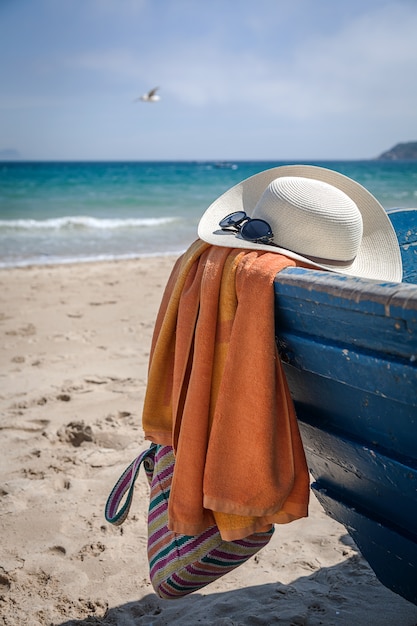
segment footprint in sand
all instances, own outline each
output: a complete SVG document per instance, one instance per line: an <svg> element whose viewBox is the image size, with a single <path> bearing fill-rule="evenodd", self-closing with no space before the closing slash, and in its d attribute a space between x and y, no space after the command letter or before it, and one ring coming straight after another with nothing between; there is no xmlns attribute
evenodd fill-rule
<svg viewBox="0 0 417 626"><path fill-rule="evenodd" d="M26 357L17 355L11 358L11 362L16 363L23 363L25 362L25 358Z"/></svg>
<svg viewBox="0 0 417 626"><path fill-rule="evenodd" d="M62 546L58 545L49 548L49 552L59 555L64 556L66 555L66 549Z"/></svg>
<svg viewBox="0 0 417 626"><path fill-rule="evenodd" d="M23 400L19 402L13 403L10 407L12 410L17 409L27 409L34 406L38 405L42 405L46 404L48 400L45 396L41 396L40 398L29 400ZM42 420L31 420L34 422L42 422Z"/></svg>
<svg viewBox="0 0 417 626"><path fill-rule="evenodd" d="M6 423L0 424L0 430L13 430L31 432L36 432L45 430L49 423L49 420L41 419L35 419L33 420L29 420L10 423ZM19 408L14 406L13 408ZM22 408L28 408L26 406Z"/></svg>
<svg viewBox="0 0 417 626"><path fill-rule="evenodd" d="M77 447L81 446L82 443L87 442L93 442L93 432L91 427L87 425L82 421L75 421L69 423L58 430L57 433L59 440L64 443L70 443L72 446Z"/></svg>
<svg viewBox="0 0 417 626"><path fill-rule="evenodd" d="M27 324L27 325L15 330L6 331L5 335L14 336L30 336L35 335L37 331L35 326L31 323Z"/></svg>
<svg viewBox="0 0 417 626"><path fill-rule="evenodd" d="M104 552L106 548L104 544L100 542L97 542L92 544L88 544L82 547L77 556L82 562L85 558L89 556L95 557L100 556L102 552Z"/></svg>
<svg viewBox="0 0 417 626"><path fill-rule="evenodd" d="M61 393L56 397L58 401L59 400L64 402L68 402L71 400L71 396L69 394L65 393Z"/></svg>
<svg viewBox="0 0 417 626"><path fill-rule="evenodd" d="M30 468L24 468L21 470L21 474L26 478L30 480L44 480L45 478L45 473L44 471L40 471L34 470Z"/></svg>
<svg viewBox="0 0 417 626"><path fill-rule="evenodd" d="M3 590L9 590L11 586L11 580L5 575L0 573L0 591Z"/></svg>

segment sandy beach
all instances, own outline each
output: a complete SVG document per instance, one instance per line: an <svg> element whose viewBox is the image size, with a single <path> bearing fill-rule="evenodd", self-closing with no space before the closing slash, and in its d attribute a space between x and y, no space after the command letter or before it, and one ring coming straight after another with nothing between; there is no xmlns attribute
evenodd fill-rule
<svg viewBox="0 0 417 626"><path fill-rule="evenodd" d="M309 518L277 528L271 543L251 561L199 592L178 601L161 601L153 592L148 577L146 546L147 484L143 474L138 479L130 517L121 528L112 527L104 520L104 504L114 483L131 460L146 446L141 429L141 409L145 390L150 341L160 298L174 260L168 256L124 261L0 270L1 305L0 310L1 353L0 390L1 467L0 490L0 623L8 626L143 625L284 625L416 626L417 608L381 585L358 551L344 528L326 516L312 495Z"/></svg>

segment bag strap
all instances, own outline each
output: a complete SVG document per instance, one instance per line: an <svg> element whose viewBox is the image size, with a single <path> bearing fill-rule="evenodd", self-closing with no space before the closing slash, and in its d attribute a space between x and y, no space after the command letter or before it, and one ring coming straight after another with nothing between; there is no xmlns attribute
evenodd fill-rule
<svg viewBox="0 0 417 626"><path fill-rule="evenodd" d="M149 448L141 453L127 468L123 473L113 488L107 500L105 507L105 517L107 521L117 526L122 524L125 520L129 512L133 496L134 486L141 464L146 460L150 461L151 468L145 464L145 469L148 473L153 471L154 456L156 448L156 444L152 444ZM128 491L125 502L118 511L121 502L125 495Z"/></svg>

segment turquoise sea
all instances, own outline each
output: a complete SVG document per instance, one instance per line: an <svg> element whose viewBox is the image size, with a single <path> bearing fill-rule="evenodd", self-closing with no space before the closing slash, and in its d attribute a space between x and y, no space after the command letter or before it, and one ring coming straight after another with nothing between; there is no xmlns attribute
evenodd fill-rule
<svg viewBox="0 0 417 626"><path fill-rule="evenodd" d="M258 172L287 162L257 162L224 163L204 162L0 162L0 267L4 267L85 261L181 253L195 239L199 218L212 201L233 185ZM308 163L336 170L356 180L368 189L385 208L417 207L417 162L351 161L323 161Z"/></svg>

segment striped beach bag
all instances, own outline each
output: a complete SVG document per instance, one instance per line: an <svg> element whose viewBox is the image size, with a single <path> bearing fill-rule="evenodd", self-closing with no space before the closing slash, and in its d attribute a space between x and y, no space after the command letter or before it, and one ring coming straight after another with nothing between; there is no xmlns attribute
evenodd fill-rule
<svg viewBox="0 0 417 626"><path fill-rule="evenodd" d="M267 532L255 533L243 539L229 542L222 540L217 526L213 526L198 536L188 536L175 533L168 529L168 503L175 461L172 447L152 444L150 448L141 453L124 472L109 495L105 509L106 521L119 526L126 519L131 505L135 481L142 463L150 486L150 501L148 515L148 557L151 583L158 596L165 599L176 599L200 589L244 563L268 543L274 531L273 527ZM120 506L124 498L124 504Z"/></svg>

